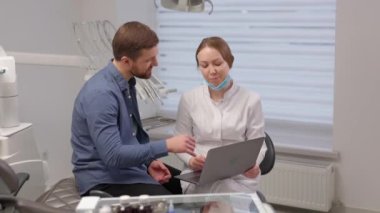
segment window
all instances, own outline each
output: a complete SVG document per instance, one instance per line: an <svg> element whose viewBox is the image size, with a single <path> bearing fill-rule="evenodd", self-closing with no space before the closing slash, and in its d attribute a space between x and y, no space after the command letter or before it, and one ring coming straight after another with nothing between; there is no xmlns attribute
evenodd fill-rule
<svg viewBox="0 0 380 213"><path fill-rule="evenodd" d="M331 150L333 107L333 97L335 42L335 0L214 0L214 12L209 16L207 12L201 13L190 13L171 11L161 8L157 10L158 27L157 31L160 39L159 67L157 74L162 81L166 82L168 87L177 89L178 93L169 95L160 111L164 113L176 111L181 93L204 83L203 79L196 66L195 53L197 46L204 37L213 36L221 36L228 42L235 57L235 61L230 73L235 82L242 86L258 92L262 97L263 108L266 119L266 130L278 144L292 146Z"/></svg>

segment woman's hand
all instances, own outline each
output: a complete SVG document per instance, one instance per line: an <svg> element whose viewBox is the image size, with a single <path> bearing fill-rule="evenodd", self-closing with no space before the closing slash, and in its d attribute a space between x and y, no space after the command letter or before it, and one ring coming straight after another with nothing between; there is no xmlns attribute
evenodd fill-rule
<svg viewBox="0 0 380 213"><path fill-rule="evenodd" d="M205 162L205 157L202 155L197 155L197 156L190 158L189 162L189 166L192 170L197 171L202 170Z"/></svg>
<svg viewBox="0 0 380 213"><path fill-rule="evenodd" d="M244 176L248 177L249 178L256 178L260 173L260 168L258 164L255 164L255 165L246 171L244 172Z"/></svg>

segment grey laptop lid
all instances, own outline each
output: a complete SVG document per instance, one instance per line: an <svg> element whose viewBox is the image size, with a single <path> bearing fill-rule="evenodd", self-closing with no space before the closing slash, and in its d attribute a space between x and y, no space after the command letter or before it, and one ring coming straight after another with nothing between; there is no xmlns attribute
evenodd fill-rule
<svg viewBox="0 0 380 213"><path fill-rule="evenodd" d="M261 137L256 139L240 142L232 144L211 149L208 152L204 167L202 171L197 171L179 175L175 176L176 178L199 185L209 183L218 180L231 177L235 175L241 174L248 169L253 166L256 161L265 138Z"/></svg>

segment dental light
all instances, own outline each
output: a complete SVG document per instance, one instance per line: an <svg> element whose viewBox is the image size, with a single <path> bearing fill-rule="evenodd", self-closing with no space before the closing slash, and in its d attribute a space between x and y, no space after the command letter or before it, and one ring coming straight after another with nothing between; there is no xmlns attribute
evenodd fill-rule
<svg viewBox="0 0 380 213"><path fill-rule="evenodd" d="M0 45L0 128L7 128L14 127L19 125L18 112L18 96L16 76L15 67L15 60L13 56L7 56L5 52Z"/></svg>
<svg viewBox="0 0 380 213"><path fill-rule="evenodd" d="M213 4L211 0L161 0L161 4L163 8L174 10L188 12L203 12L205 9L205 2L207 2L211 5L211 9L209 13L210 14L212 13L213 9Z"/></svg>

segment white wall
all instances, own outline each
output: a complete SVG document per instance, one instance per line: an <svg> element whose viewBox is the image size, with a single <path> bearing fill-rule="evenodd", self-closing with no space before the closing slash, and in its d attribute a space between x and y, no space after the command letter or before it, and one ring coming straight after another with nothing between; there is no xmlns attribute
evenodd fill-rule
<svg viewBox="0 0 380 213"><path fill-rule="evenodd" d="M72 42L73 36L71 29L72 20L77 19L79 13L78 6L75 0L61 1L35 0L34 1L12 0L0 0L0 42L6 51L17 51L30 52L49 53L72 54L76 52L75 43Z"/></svg>
<svg viewBox="0 0 380 213"><path fill-rule="evenodd" d="M139 1L136 3L138 1L133 0L117 0L117 12L119 19L119 23L120 25L124 23L126 21L139 21L146 24L152 28L156 28L156 20L154 0L147 0ZM158 4L160 1L155 0Z"/></svg>
<svg viewBox="0 0 380 213"><path fill-rule="evenodd" d="M339 198L345 206L380 211L380 153L380 97L379 93L380 89L380 27L379 23L380 17L380 0L337 0L336 60L334 122L334 149L340 153L340 160L337 165L338 179L337 189Z"/></svg>
<svg viewBox="0 0 380 213"><path fill-rule="evenodd" d="M81 14L81 19L84 21L89 21L99 19L106 19L110 21L114 24L117 29L121 25L128 21L139 21L146 24L154 29L156 25L155 10L154 2L151 0L144 0L140 1L132 0L106 0L108 1L100 0L81 0L82 7Z"/></svg>

